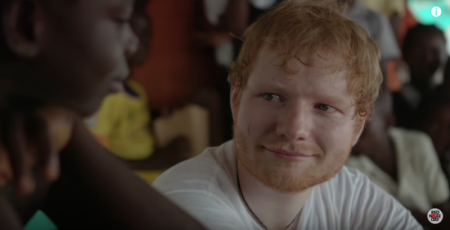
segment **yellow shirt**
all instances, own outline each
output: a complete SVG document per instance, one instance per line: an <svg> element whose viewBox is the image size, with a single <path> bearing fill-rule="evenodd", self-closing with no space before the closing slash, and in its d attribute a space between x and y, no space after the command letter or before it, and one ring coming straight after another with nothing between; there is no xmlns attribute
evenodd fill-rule
<svg viewBox="0 0 450 230"><path fill-rule="evenodd" d="M150 120L150 115L146 93L144 88L140 84L130 79L127 83L128 87L134 91L134 93L123 91L119 93L108 96L103 102L98 113L86 121L90 130L103 145L117 156L125 160L140 160L145 159L151 156L154 150L154 140L149 128Z"/></svg>

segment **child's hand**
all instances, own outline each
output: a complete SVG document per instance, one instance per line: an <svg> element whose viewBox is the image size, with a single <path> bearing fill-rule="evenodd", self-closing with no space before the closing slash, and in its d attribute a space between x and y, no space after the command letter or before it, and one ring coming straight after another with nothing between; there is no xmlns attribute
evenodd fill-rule
<svg viewBox="0 0 450 230"><path fill-rule="evenodd" d="M34 191L35 184L32 173L33 169L37 169L41 170L45 178L49 181L53 181L57 179L59 175L59 151L65 147L70 139L73 127L75 115L65 109L54 107L47 107L31 110L14 110L2 111L0 115L0 187L5 187L12 181L20 194L24 195L29 194Z"/></svg>

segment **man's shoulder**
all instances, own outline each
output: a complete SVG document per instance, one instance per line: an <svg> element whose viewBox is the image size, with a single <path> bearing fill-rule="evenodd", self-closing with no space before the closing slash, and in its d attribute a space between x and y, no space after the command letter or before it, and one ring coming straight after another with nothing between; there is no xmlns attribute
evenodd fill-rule
<svg viewBox="0 0 450 230"><path fill-rule="evenodd" d="M329 196L333 197L332 201L336 204L346 204L363 205L362 203L366 202L369 198L375 194L379 195L384 198L391 199L392 197L386 193L379 187L371 181L367 176L357 169L345 166L331 179L320 185L319 184L321 196ZM339 206L334 206L337 207L339 210Z"/></svg>
<svg viewBox="0 0 450 230"><path fill-rule="evenodd" d="M199 155L193 158L178 164L169 169L156 179L153 186L163 193L181 191L193 191L210 193L224 186L230 186L234 180L235 170L236 164L234 159L233 145L232 140L217 147L211 147L207 148Z"/></svg>
<svg viewBox="0 0 450 230"><path fill-rule="evenodd" d="M313 192L314 203L309 205L314 215L325 215L325 218L336 221L335 225L340 225L348 229L420 229L420 227L408 211L394 198L374 183L370 181L368 177L356 169L348 168L344 166L333 178L322 184ZM330 210L324 207L332 207ZM396 215L396 219L391 218Z"/></svg>
<svg viewBox="0 0 450 230"><path fill-rule="evenodd" d="M330 184L328 185L338 189L340 189L346 187L352 189L354 189L363 182L370 182L366 175L361 172L357 169L348 167L347 166L343 166L343 167L333 178L326 182Z"/></svg>

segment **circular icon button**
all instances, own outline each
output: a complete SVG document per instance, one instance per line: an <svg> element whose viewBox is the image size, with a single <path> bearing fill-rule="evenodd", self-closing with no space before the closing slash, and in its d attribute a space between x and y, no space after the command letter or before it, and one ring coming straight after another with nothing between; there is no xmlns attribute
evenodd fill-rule
<svg viewBox="0 0 450 230"><path fill-rule="evenodd" d="M439 17L442 13L442 9L440 7L436 6L432 8L431 11L432 16L437 17Z"/></svg>
<svg viewBox="0 0 450 230"><path fill-rule="evenodd" d="M434 224L438 224L442 221L444 216L443 215L442 211L438 209L434 208L428 212L427 217L430 222L430 223Z"/></svg>

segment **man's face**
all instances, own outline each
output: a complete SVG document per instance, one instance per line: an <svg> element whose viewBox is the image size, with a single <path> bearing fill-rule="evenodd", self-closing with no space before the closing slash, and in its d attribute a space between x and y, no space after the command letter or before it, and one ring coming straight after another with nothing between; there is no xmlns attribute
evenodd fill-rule
<svg viewBox="0 0 450 230"><path fill-rule="evenodd" d="M289 66L294 70L299 70L294 74L288 74L281 65L282 51L265 49L259 55L240 98L235 87L232 92L232 103L238 101L237 105L233 107L235 148L239 162L254 176L268 187L286 193L296 193L327 180L336 174L342 167L348 158L350 150L356 141L360 129L356 130L356 122L355 109L347 89L347 71L336 71L326 66L326 62L319 58L301 57L302 62L312 62L313 66L306 66L295 60L289 61Z"/></svg>
<svg viewBox="0 0 450 230"><path fill-rule="evenodd" d="M441 106L431 111L431 115L424 122L422 126L423 131L427 133L430 136L439 155L441 155L450 149L450 104L445 106Z"/></svg>
<svg viewBox="0 0 450 230"><path fill-rule="evenodd" d="M409 54L404 57L409 66L413 77L417 78L412 80L420 82L429 83L432 79L433 75L438 69L440 67L444 66L447 60L446 48L446 44L444 38L437 34L431 34L428 36L422 36L417 39L416 44L411 49Z"/></svg>
<svg viewBox="0 0 450 230"><path fill-rule="evenodd" d="M29 81L32 86L28 87L36 91L31 95L38 95L45 100L71 107L81 114L87 115L96 110L105 96L110 93L120 91L122 87L122 83L129 74L127 60L136 50L138 41L129 24L129 20L133 10L133 0L79 0L74 4L70 4L65 1L53 1L49 6L41 7L37 10L37 14L35 22L37 24L36 39L39 43L40 51L35 59L31 60L37 66L39 77L31 76L35 79Z"/></svg>

